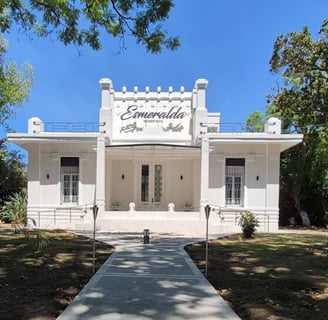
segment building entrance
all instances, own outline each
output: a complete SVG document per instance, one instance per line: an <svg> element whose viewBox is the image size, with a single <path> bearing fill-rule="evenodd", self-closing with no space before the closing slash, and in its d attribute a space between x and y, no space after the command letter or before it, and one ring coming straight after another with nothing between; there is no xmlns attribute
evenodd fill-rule
<svg viewBox="0 0 328 320"><path fill-rule="evenodd" d="M139 197L140 204L141 210L158 210L162 207L163 201L163 165L159 163L148 163L146 164L141 164L140 169Z"/></svg>

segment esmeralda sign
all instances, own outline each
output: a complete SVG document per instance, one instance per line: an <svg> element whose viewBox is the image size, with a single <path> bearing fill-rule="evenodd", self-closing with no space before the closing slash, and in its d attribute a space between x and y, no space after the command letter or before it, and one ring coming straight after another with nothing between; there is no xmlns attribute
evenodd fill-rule
<svg viewBox="0 0 328 320"><path fill-rule="evenodd" d="M168 111L148 111L150 110L142 111L138 108L141 106L135 105L132 105L128 106L125 112L120 115L120 119L122 120L139 119L182 119L188 116L188 113L184 112L182 107L180 106L175 106L171 107Z"/></svg>

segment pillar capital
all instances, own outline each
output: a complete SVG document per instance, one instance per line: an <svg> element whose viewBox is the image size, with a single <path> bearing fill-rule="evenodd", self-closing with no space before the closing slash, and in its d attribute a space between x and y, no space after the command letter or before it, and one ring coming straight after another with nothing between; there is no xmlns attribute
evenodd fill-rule
<svg viewBox="0 0 328 320"><path fill-rule="evenodd" d="M202 89L206 89L208 84L208 80L206 79L200 79L196 80L195 84L195 88L198 90Z"/></svg>
<svg viewBox="0 0 328 320"><path fill-rule="evenodd" d="M110 90L112 86L112 81L108 78L102 78L99 82L100 86L102 90Z"/></svg>

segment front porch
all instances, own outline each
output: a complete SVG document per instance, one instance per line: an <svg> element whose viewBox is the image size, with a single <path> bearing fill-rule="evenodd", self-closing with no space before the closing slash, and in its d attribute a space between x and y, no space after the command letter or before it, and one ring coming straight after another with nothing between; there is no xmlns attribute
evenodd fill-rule
<svg viewBox="0 0 328 320"><path fill-rule="evenodd" d="M203 210L197 211L106 211L96 219L96 230L116 233L119 232L138 232L142 233L144 229L149 229L151 233L164 233L180 235L205 235L206 225L206 219ZM29 208L28 215L30 221L34 220L35 226L39 228L54 229L58 228L85 231L92 231L94 223L93 217L92 206L64 208ZM238 224L238 220L241 212L245 211L245 208L212 208L209 220L209 234L214 236L220 233L240 232L241 230ZM276 213L273 213L253 210L260 221L260 226L257 231L264 232L272 232L277 231L275 227L278 219Z"/></svg>
<svg viewBox="0 0 328 320"><path fill-rule="evenodd" d="M98 191L104 187L104 207L103 214L105 217L107 211L124 211L151 212L190 211L198 211L200 204L200 154L201 152L200 147L182 145L162 144L152 144L114 145L106 146L105 159L103 166L102 177L103 186L99 182L95 189Z"/></svg>

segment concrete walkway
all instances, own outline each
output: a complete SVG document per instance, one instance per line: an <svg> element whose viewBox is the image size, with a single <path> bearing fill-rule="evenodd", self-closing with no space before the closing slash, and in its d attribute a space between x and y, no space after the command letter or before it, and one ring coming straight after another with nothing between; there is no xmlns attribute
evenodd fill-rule
<svg viewBox="0 0 328 320"><path fill-rule="evenodd" d="M150 244L143 244L140 234L104 234L97 234L97 239L110 244L116 247L116 251L97 272L74 300L57 319L62 320L148 320L152 319L161 320L199 319L204 320L224 319L235 320L240 319L217 293L194 264L186 253L183 248L187 243L195 242L203 239L192 238L164 235L151 235Z"/></svg>

